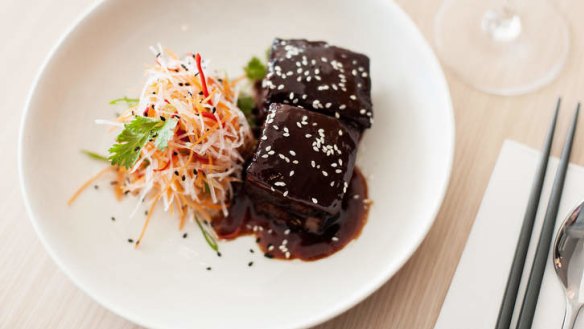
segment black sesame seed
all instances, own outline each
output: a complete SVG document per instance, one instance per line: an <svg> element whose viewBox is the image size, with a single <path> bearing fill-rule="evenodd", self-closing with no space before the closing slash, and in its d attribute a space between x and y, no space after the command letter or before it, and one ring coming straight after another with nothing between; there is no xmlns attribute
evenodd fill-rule
<svg viewBox="0 0 584 329"><path fill-rule="evenodd" d="M193 169L193 174L196 175L198 174L197 169Z"/></svg>
<svg viewBox="0 0 584 329"><path fill-rule="evenodd" d="M222 256L221 252L217 252L217 256L220 257Z"/></svg>
<svg viewBox="0 0 584 329"><path fill-rule="evenodd" d="M173 151L173 155L176 156L179 154L175 151Z"/></svg>
<svg viewBox="0 0 584 329"><path fill-rule="evenodd" d="M130 238L127 240L129 243L134 243L134 240Z"/></svg>
<svg viewBox="0 0 584 329"><path fill-rule="evenodd" d="M274 256L273 255L269 253L265 253L264 256L267 258L272 259Z"/></svg>
<svg viewBox="0 0 584 329"><path fill-rule="evenodd" d="M260 243L261 239L262 238L257 237L259 238L256 238L256 243Z"/></svg>
<svg viewBox="0 0 584 329"><path fill-rule="evenodd" d="M178 84L179 86L183 86L185 85L181 82L179 82Z"/></svg>
<svg viewBox="0 0 584 329"><path fill-rule="evenodd" d="M197 94L202 95L203 95L205 94L201 91Z"/></svg>
<svg viewBox="0 0 584 329"><path fill-rule="evenodd" d="M184 233L182 237L183 237L183 239L187 238L188 234L189 233Z"/></svg>
<svg viewBox="0 0 584 329"><path fill-rule="evenodd" d="M186 176L184 175L182 175L181 180L184 181L186 180Z"/></svg>
<svg viewBox="0 0 584 329"><path fill-rule="evenodd" d="M114 216L112 216L111 219L111 221L115 221L116 220Z"/></svg>
<svg viewBox="0 0 584 329"><path fill-rule="evenodd" d="M148 211L147 209L144 213L147 217L148 214Z"/></svg>
<svg viewBox="0 0 584 329"><path fill-rule="evenodd" d="M187 67L183 64L181 64L181 66L184 70L188 71L188 67Z"/></svg>
<svg viewBox="0 0 584 329"><path fill-rule="evenodd" d="M94 189L97 189L95 190L99 189L99 186L98 185L94 185Z"/></svg>
<svg viewBox="0 0 584 329"><path fill-rule="evenodd" d="M253 261L252 261L248 263L248 265L250 268L253 264Z"/></svg>
<svg viewBox="0 0 584 329"><path fill-rule="evenodd" d="M179 172L175 170L174 173L176 176L179 176Z"/></svg>
<svg viewBox="0 0 584 329"><path fill-rule="evenodd" d="M166 121L165 117L164 116L160 116L160 120L162 121Z"/></svg>
<svg viewBox="0 0 584 329"><path fill-rule="evenodd" d="M207 267L206 269L207 271L211 271L213 269L211 267Z"/></svg>
<svg viewBox="0 0 584 329"><path fill-rule="evenodd" d="M251 254L252 253L256 252L252 249L249 250Z"/></svg>
<svg viewBox="0 0 584 329"><path fill-rule="evenodd" d="M130 193L130 191L126 190L128 191L124 191L124 195L126 195Z"/></svg>

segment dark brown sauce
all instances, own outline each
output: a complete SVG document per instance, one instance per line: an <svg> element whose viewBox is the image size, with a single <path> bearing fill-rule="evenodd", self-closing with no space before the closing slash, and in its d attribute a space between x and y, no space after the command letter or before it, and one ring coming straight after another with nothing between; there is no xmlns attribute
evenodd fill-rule
<svg viewBox="0 0 584 329"><path fill-rule="evenodd" d="M367 186L366 181L359 169L356 167L343 201L341 213L333 218L327 219L327 225L323 232L316 234L297 228L289 227L285 221L275 218L271 218L258 214L254 210L253 201L247 196L243 189L239 188L236 193L229 212L229 216L215 220L212 225L219 238L230 240L245 235L255 235L260 248L268 258L288 259L315 260L326 257L340 250L359 235L367 220L368 210Z"/></svg>

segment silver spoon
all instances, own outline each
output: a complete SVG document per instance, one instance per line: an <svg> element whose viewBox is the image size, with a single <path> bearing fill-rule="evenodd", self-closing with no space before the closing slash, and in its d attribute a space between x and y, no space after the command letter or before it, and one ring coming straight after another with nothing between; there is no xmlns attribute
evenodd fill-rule
<svg viewBox="0 0 584 329"><path fill-rule="evenodd" d="M562 329L572 329L577 318L580 310L584 303L584 294L581 296L581 288L584 281L584 210L584 202L583 202L573 210L561 225L553 249L553 262L555 270L564 288L566 300L566 309Z"/></svg>

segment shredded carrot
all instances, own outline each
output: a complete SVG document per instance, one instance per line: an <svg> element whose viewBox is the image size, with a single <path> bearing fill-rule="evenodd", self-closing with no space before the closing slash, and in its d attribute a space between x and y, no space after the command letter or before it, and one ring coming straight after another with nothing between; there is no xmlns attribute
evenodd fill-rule
<svg viewBox="0 0 584 329"><path fill-rule="evenodd" d="M79 188L76 191L69 199L67 202L68 205L71 205L79 196L82 192L90 186L105 173L112 170L112 167L106 167L100 171L88 180Z"/></svg>
<svg viewBox="0 0 584 329"><path fill-rule="evenodd" d="M135 243L135 248L138 248L145 234L146 230L153 215L155 209L157 205L160 198L159 194L152 202L150 207L142 229L138 238Z"/></svg>

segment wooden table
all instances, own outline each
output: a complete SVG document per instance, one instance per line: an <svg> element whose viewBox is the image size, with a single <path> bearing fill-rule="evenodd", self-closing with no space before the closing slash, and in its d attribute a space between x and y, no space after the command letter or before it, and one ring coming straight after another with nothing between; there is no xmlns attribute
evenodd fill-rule
<svg viewBox="0 0 584 329"><path fill-rule="evenodd" d="M584 2L576 0L555 1L567 17L572 27L572 48L568 64L557 81L534 93L515 97L501 97L483 94L462 83L446 70L454 104L456 119L456 152L452 177L446 198L433 228L414 256L394 278L360 305L319 327L319 329L402 328L429 329L433 327L473 222L501 145L504 139L511 138L534 147L540 147L557 96L562 95L565 106L560 118L559 133L564 135L573 108L578 100L584 99L584 37L584 21L580 18L584 10ZM18 130L25 98L40 64L58 38L80 13L92 4L92 0L38 0L33 4L28 1L4 0L0 12L0 38L2 45L0 56L0 99L0 146L4 155L0 165L0 328L135 328L136 326L101 307L73 285L55 265L41 246L26 215L17 179L16 146ZM427 38L431 40L433 17L442 0L399 0L399 4L415 21ZM573 162L584 164L584 129L579 129L573 156ZM558 140L553 151L557 155L561 146Z"/></svg>

